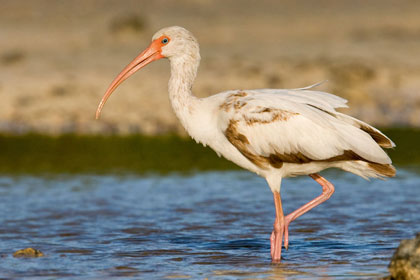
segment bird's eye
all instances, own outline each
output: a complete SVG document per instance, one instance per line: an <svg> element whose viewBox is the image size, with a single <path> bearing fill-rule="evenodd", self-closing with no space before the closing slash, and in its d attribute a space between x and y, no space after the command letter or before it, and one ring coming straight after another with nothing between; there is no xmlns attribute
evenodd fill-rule
<svg viewBox="0 0 420 280"><path fill-rule="evenodd" d="M167 44L169 41L169 39L167 38L163 38L161 42L164 44Z"/></svg>

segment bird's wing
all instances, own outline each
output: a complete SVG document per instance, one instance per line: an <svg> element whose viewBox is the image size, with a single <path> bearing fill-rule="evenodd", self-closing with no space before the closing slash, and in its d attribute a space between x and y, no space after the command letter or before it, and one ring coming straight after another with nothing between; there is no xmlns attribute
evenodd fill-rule
<svg viewBox="0 0 420 280"><path fill-rule="evenodd" d="M288 90L280 89L262 89L249 92L262 93L273 94L278 95L281 99L288 100L294 102L311 105L319 108L326 111L331 112L335 112L335 108L347 108L347 100L332 94L320 91L308 90L317 85L313 85L308 87L297 89Z"/></svg>
<svg viewBox="0 0 420 280"><path fill-rule="evenodd" d="M263 92L274 93L280 95L284 98L289 98L289 100L299 102L313 106L321 110L328 112L336 118L348 123L359 128L369 134L381 147L388 148L392 148L396 146L389 138L377 129L364 122L347 115L335 111L335 108L347 108L347 100L332 94L324 92L310 90L326 81L321 82L307 87L290 90L272 89L261 90Z"/></svg>
<svg viewBox="0 0 420 280"><path fill-rule="evenodd" d="M346 100L328 93L305 90L248 90L246 91L233 91L224 93L224 101L220 106L219 124L227 139L246 157L255 164L261 167L267 163L275 166L276 162L304 163L313 161L364 160L384 164L391 163L390 159L369 134L353 124L337 116L336 108L345 106Z"/></svg>

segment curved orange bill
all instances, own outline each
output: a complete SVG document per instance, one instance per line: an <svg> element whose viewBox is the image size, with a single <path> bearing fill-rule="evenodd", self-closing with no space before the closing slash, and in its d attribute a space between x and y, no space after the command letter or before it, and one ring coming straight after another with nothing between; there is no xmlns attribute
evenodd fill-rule
<svg viewBox="0 0 420 280"><path fill-rule="evenodd" d="M161 53L161 47L160 38L155 40L141 53L121 71L118 75L112 82L106 91L103 97L98 106L96 113L96 118L97 120L100 116L101 111L107 100L111 95L116 88L124 81L137 71L153 61L160 59L164 57Z"/></svg>

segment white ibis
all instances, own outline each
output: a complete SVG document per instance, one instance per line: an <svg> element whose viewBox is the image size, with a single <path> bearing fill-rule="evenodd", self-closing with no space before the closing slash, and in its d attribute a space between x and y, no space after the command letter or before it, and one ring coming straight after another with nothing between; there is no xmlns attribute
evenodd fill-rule
<svg viewBox="0 0 420 280"><path fill-rule="evenodd" d="M286 250L289 243L288 230L289 224L298 217L330 198L334 191L334 186L317 173L332 166L366 178L372 177L381 178L395 176L395 170L390 159L382 148L390 148L396 146L391 140L377 129L359 120L336 111L335 108L346 107L346 100L331 94L314 90L310 87L295 89L230 90L204 98L198 98L192 94L192 87L200 61L199 45L193 34L181 27L174 26L162 29L155 34L150 45L122 70L109 86L98 107L96 114L98 119L106 101L115 89L125 80L137 71L153 61L163 58L169 58L171 69L171 76L169 82L169 96L174 111L189 135L198 142L209 146L218 154L240 166L265 178L274 196L276 218L271 236L271 256L273 262L280 262L283 239ZM298 175L308 175L322 186L322 194L286 216L283 213L280 192L282 178Z"/></svg>

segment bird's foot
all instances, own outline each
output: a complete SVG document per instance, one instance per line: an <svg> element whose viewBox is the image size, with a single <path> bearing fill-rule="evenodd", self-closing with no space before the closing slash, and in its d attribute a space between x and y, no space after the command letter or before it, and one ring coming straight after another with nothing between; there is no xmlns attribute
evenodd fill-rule
<svg viewBox="0 0 420 280"><path fill-rule="evenodd" d="M284 228L285 230L284 224L276 223L275 224L270 238L271 244L271 252L272 262L275 263L279 263L281 259L282 241L283 243Z"/></svg>

